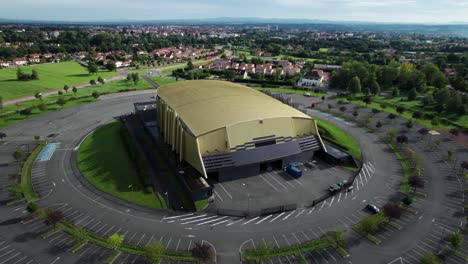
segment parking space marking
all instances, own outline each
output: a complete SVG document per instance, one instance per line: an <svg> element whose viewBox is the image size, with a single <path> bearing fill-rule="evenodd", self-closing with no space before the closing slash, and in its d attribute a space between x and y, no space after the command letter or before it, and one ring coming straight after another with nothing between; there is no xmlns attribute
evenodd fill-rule
<svg viewBox="0 0 468 264"><path fill-rule="evenodd" d="M202 214L204 215L199 215L191 217L180 219L180 221L184 221L188 220L195 219L207 216L207 214Z"/></svg>
<svg viewBox="0 0 468 264"><path fill-rule="evenodd" d="M183 225L184 225L192 223L197 223L195 222L203 221L219 217L216 214L215 216L211 216L203 218L201 218L193 220L186 222L180 223Z"/></svg>
<svg viewBox="0 0 468 264"><path fill-rule="evenodd" d="M273 185L266 179L264 179L266 178L262 176L264 175L259 175L264 181L274 189L279 192L280 192L279 189L278 189Z"/></svg>
<svg viewBox="0 0 468 264"><path fill-rule="evenodd" d="M274 215L269 215L265 217L259 221L255 223L256 225L259 224L268 219L272 216Z"/></svg>
<svg viewBox="0 0 468 264"><path fill-rule="evenodd" d="M252 219L248 221L243 223L242 225L245 225L256 220L260 218L261 217L254 217L256 218L252 218Z"/></svg>
<svg viewBox="0 0 468 264"><path fill-rule="evenodd" d="M224 201L221 197L216 191L217 190L213 190L216 196L222 201Z"/></svg>
<svg viewBox="0 0 468 264"><path fill-rule="evenodd" d="M310 214L315 210L315 207L311 207L313 208L307 213Z"/></svg>
<svg viewBox="0 0 468 264"><path fill-rule="evenodd" d="M173 219L182 217L191 216L193 215L193 213L189 213L189 214L180 215L168 217L163 217L163 220Z"/></svg>
<svg viewBox="0 0 468 264"><path fill-rule="evenodd" d="M302 210L294 217L297 218L305 212L305 209Z"/></svg>
<svg viewBox="0 0 468 264"><path fill-rule="evenodd" d="M221 183L218 183L218 184L224 191L229 197L232 201L233 197L231 195L225 188Z"/></svg>
<svg viewBox="0 0 468 264"><path fill-rule="evenodd" d="M18 256L19 255L21 255L21 253L16 253L16 254L10 257L2 262L0 262L0 264L3 264L12 259Z"/></svg>
<svg viewBox="0 0 468 264"><path fill-rule="evenodd" d="M329 206L327 207L331 207L335 198L335 196L333 196L331 201L330 202Z"/></svg>
<svg viewBox="0 0 468 264"><path fill-rule="evenodd" d="M210 226L216 226L229 221L233 219L227 219L213 224Z"/></svg>
<svg viewBox="0 0 468 264"><path fill-rule="evenodd" d="M203 225L214 222L227 218L229 216L221 216L223 217L216 218L208 221L202 222L197 224L197 226Z"/></svg>
<svg viewBox="0 0 468 264"><path fill-rule="evenodd" d="M342 192L340 192L339 195L337 202L338 204L341 200Z"/></svg>
<svg viewBox="0 0 468 264"><path fill-rule="evenodd" d="M246 219L242 218L238 220L233 222L228 223L226 226L230 226L242 221Z"/></svg>
<svg viewBox="0 0 468 264"><path fill-rule="evenodd" d="M282 213L277 215L276 217L269 221L272 222L273 222L279 218L287 212L282 212Z"/></svg>
<svg viewBox="0 0 468 264"><path fill-rule="evenodd" d="M166 249L168 249L170 244L172 240L172 238L171 236L165 248Z"/></svg>
<svg viewBox="0 0 468 264"><path fill-rule="evenodd" d="M296 210L292 210L294 211L290 211L292 212L290 213L283 218L282 221L286 220L287 219L293 214L294 214Z"/></svg>

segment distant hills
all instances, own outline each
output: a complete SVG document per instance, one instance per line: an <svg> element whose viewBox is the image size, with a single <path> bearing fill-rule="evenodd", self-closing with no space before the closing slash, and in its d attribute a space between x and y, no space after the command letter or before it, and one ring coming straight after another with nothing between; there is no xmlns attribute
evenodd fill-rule
<svg viewBox="0 0 468 264"><path fill-rule="evenodd" d="M0 19L0 24L14 23L23 24L84 25L166 25L170 24L179 25L231 25L235 26L246 25L280 25L281 28L308 28L320 30L335 31L374 32L379 33L386 32L400 34L420 34L436 36L455 36L468 38L468 22L463 22L431 23L388 23L374 22L352 21L339 21L312 19L292 19L270 18L247 17L243 18L239 17L220 17L216 18L192 19L156 20L133 20L123 19L87 21L30 20L24 19L19 19L15 20L9 19Z"/></svg>

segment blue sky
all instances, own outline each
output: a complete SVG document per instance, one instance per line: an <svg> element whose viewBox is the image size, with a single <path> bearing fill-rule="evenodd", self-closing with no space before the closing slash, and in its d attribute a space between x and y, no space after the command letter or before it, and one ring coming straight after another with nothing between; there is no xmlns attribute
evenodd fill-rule
<svg viewBox="0 0 468 264"><path fill-rule="evenodd" d="M151 20L227 17L297 18L319 19L345 21L408 22L442 23L447 22L468 22L468 0L329 0L193 0L1 0L0 7L0 18L80 21L99 20Z"/></svg>

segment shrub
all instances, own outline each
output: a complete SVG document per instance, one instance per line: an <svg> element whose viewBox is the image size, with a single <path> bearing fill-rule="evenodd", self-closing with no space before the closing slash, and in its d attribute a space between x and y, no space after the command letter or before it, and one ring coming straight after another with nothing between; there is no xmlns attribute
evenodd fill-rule
<svg viewBox="0 0 468 264"><path fill-rule="evenodd" d="M196 242L194 246L191 250L191 252L192 256L202 261L204 261L206 262L212 259L213 256L210 248L208 245L197 242Z"/></svg>
<svg viewBox="0 0 468 264"><path fill-rule="evenodd" d="M27 207L27 211L31 213L32 213L38 210L38 205L33 202L30 202Z"/></svg>
<svg viewBox="0 0 468 264"><path fill-rule="evenodd" d="M413 201L411 197L407 195L407 196L404 197L402 201L406 206L407 206L411 205Z"/></svg>
<svg viewBox="0 0 468 264"><path fill-rule="evenodd" d="M54 225L61 221L64 217L63 213L60 211L51 211L49 212L48 213L45 222L47 224Z"/></svg>

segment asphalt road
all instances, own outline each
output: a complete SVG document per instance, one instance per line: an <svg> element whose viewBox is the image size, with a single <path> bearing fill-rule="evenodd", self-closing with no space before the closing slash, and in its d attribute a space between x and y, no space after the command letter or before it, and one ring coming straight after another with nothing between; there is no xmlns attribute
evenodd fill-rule
<svg viewBox="0 0 468 264"><path fill-rule="evenodd" d="M273 247L290 245L312 239L339 226L348 230L357 222L368 215L362 208L370 201L382 207L398 189L402 176L401 167L394 154L379 139L378 134L373 134L351 123L325 116L317 111L309 114L320 116L341 127L358 141L364 155L365 170L358 176L353 193L341 193L312 208L299 208L293 211L253 218L240 218L198 213L171 214L162 212L148 212L108 198L100 192L84 186L72 169L74 162L72 155L84 137L100 126L123 114L132 112L134 102L151 100L154 91L119 94L100 97L99 101L54 112L21 122L4 130L8 137L8 141L28 142L36 135L46 136L55 133L59 134L50 141L60 144L49 161L37 165L32 176L38 179L33 186L41 196L38 204L63 211L67 219L100 235L117 233L124 234L127 242L138 245L145 245L156 239L161 240L167 248L175 250L187 250L197 241L214 245L219 263L235 263L239 261L239 250L255 247L262 239ZM427 152L426 142L414 141L409 144L424 156L423 166L427 181L424 191L429 194L427 198L416 198L414 206L418 214L405 213L400 223L404 229L400 231L384 228L376 236L384 242L378 247L349 232L351 243L348 247L351 257L344 259L328 248L308 255L311 263L370 263L387 263L400 258L402 263L416 263L413 259L424 253L419 248L439 225L450 231L455 230L464 213L460 211L461 202L458 179L450 176L450 165L440 161L443 151ZM12 224L8 225L1 226L0 242L15 243L24 248L35 248L28 254L42 263L79 263L90 252L97 252L94 256L100 261L107 254L104 249L92 248L81 255L58 251L46 250L51 240L32 239L17 243L14 237L43 228L40 223ZM8 221L24 214L24 205L0 207L0 221ZM466 149L460 149L448 141L443 141L440 147L447 145L455 148L459 160L466 159ZM120 257L116 263L137 263L142 260L130 255ZM293 258L272 259L272 263L295 263ZM387 126L400 126L398 120ZM0 152L7 148L7 143L0 146ZM372 119L381 117L373 114ZM452 263L459 263L456 258Z"/></svg>

